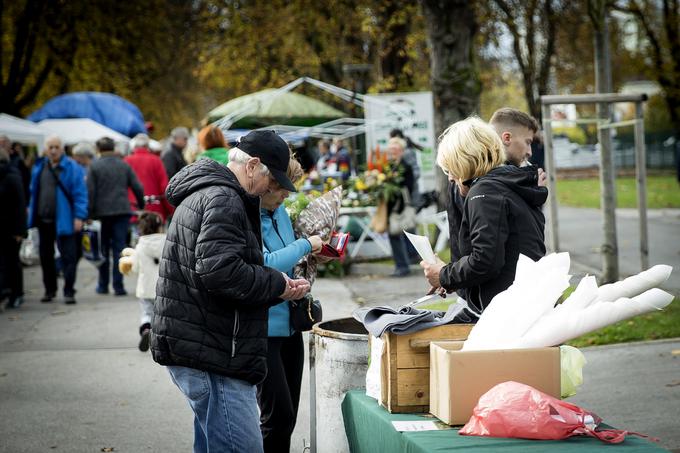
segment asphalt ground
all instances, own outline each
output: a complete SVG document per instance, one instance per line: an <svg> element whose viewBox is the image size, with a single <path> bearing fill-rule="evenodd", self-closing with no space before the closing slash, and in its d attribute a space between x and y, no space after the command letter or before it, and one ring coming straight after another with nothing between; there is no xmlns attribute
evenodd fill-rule
<svg viewBox="0 0 680 453"><path fill-rule="evenodd" d="M19 308L0 313L0 452L145 452L191 452L193 414L180 393L172 383L165 369L137 349L139 313L138 301L132 296L119 297L95 295L96 271L89 263L81 262L79 266L77 304L70 307L59 300L49 304L39 303L42 289L39 265L25 269L26 302ZM597 413L610 425L659 437L664 448L680 451L680 339L582 349L589 361L584 370L584 385L571 401ZM427 287L416 265L411 276L398 279L387 277L393 269L383 264L356 264L345 279L318 279L313 294L323 302L325 319L348 317L355 308L366 305L400 305L422 295ZM563 235L562 243L570 250L575 267L581 266L576 260L587 261L579 270L584 273L598 266L599 259L592 247L597 247L597 214L577 210L570 220L567 212L561 228L570 231L578 226L580 232ZM671 264L676 269L667 288L672 291L677 288L680 260L680 217L664 215L650 222L650 261ZM303 380L300 410L291 451L300 452L309 444L309 379L306 365ZM620 230L625 236L636 220L623 217ZM633 264L622 264L622 271L637 272ZM134 291L134 279L126 279L126 289Z"/></svg>

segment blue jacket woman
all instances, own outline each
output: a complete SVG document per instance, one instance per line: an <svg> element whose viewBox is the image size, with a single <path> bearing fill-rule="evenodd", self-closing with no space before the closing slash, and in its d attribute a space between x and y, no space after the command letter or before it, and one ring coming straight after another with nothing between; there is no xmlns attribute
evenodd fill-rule
<svg viewBox="0 0 680 453"><path fill-rule="evenodd" d="M284 302L269 308L267 366L268 372L266 378L258 387L258 400L261 411L261 428L265 452L290 451L290 439L295 426L298 408L304 359L304 350L301 332L293 331L290 322L289 301ZM282 203L289 194L287 190L279 187L261 198L261 224L265 265L291 275L295 264L307 254L321 251L322 242L319 236L296 239L290 219ZM288 178L292 181L298 180L302 174L300 164L292 157L288 169Z"/></svg>
<svg viewBox="0 0 680 453"><path fill-rule="evenodd" d="M261 208L261 224L265 265L286 273L291 277L293 268L298 261L313 250L310 241L304 238L296 239L290 219L283 204L273 211ZM289 337L295 332L290 325L290 317L288 300L269 308L269 316L268 333L269 337Z"/></svg>

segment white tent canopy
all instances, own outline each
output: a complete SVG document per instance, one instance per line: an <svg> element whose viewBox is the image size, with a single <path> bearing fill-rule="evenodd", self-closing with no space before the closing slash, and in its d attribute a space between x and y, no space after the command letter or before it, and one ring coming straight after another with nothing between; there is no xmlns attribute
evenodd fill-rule
<svg viewBox="0 0 680 453"><path fill-rule="evenodd" d="M0 134L8 136L11 141L42 146L45 138L50 133L31 121L24 120L5 113L0 113Z"/></svg>
<svg viewBox="0 0 680 453"><path fill-rule="evenodd" d="M49 133L59 136L65 145L73 145L82 142L89 142L94 143L101 138L106 136L114 140L114 142L125 143L129 142L130 138L90 119L84 118L75 118L73 119L49 119L38 122L38 125Z"/></svg>

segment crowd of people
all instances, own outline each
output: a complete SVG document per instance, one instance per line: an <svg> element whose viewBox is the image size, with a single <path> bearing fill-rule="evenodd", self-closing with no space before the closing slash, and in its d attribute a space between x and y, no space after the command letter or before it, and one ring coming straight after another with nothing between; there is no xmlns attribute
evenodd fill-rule
<svg viewBox="0 0 680 453"><path fill-rule="evenodd" d="M182 156L183 146L187 146L188 130L180 126L171 132L172 142L165 152L152 151L148 135L140 134L130 141L131 152L127 157L120 154L111 138L103 137L94 144L85 142L74 145L68 157L64 143L58 136L47 137L31 167L20 143L11 144L6 136L0 136L0 162L1 192L7 203L8 222L3 222L1 239L3 243L0 264L1 308L17 308L24 302L23 273L19 255L21 243L31 227L38 231L38 250L44 291L40 301L44 303L54 302L58 295L58 276L63 277L63 301L67 304L76 304L77 265L83 255L82 240L83 231L96 220L100 225L99 235L101 260L97 263L99 275L95 293L108 294L110 290L117 296L127 295L122 275L118 268L118 261L122 251L136 234L137 212L156 212L162 224L172 215L173 209L164 197L169 178L168 171L176 171L186 164Z"/></svg>
<svg viewBox="0 0 680 453"><path fill-rule="evenodd" d="M153 360L164 366L194 413L194 451L288 451L298 412L304 355L302 336L291 323L289 302L303 298L311 289L310 281L292 276L294 266L302 257L320 252L324 243L319 236L297 237L283 204L304 171L281 137L270 131L252 131L229 149L219 128L208 125L197 135L202 154L189 166L183 156L189 133L184 127L172 130L170 147L160 156L151 150L149 138L141 134L132 140L132 154L120 157L111 139L104 137L94 145L77 145L69 158L59 137L48 137L42 155L30 171L30 182L5 145L0 146L0 196L9 201L10 221L1 223L3 252L0 261L1 288L13 307L20 306L22 294L18 248L28 226L38 228L44 292L41 302L51 302L57 297L57 270L64 275L64 303L75 304L76 265L80 256L80 233L89 222L100 221L102 260L95 292L101 294L125 295L123 274L138 274L135 294L140 300L139 350L151 349ZM507 108L497 111L488 123L474 117L452 124L439 139L437 163L450 180L448 215L451 243L451 262L420 263L432 294L457 292L469 305L458 317L457 322L475 322L494 296L511 285L520 252L535 260L545 255L543 205L547 197L544 170L529 164L538 123L526 113ZM387 143L387 157L403 176L403 190L387 204L390 212L403 210L418 198L417 148L396 129ZM346 174L351 172L351 157L341 141L321 144L317 170ZM403 232L388 234L394 257L396 278L409 274L415 255ZM130 225L135 225L139 236L133 249L128 246ZM59 264L55 263L55 242L60 253Z"/></svg>

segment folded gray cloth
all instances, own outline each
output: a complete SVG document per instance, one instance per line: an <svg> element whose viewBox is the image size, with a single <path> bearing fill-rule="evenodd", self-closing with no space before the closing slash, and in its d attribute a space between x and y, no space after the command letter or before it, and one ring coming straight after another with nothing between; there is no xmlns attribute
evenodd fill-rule
<svg viewBox="0 0 680 453"><path fill-rule="evenodd" d="M454 303L448 309L446 313L439 311L424 310L408 306L404 306L398 309L392 307L386 306L359 308L353 312L353 317L364 325L370 334L376 337L381 337L387 330L398 335L408 334L434 327L446 324L452 323L461 310L462 307Z"/></svg>

